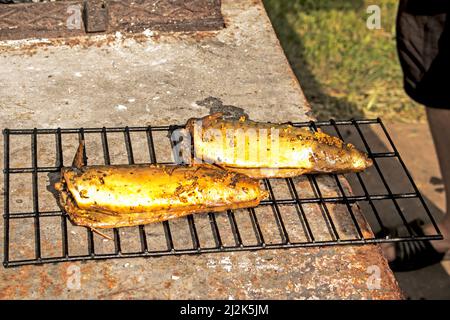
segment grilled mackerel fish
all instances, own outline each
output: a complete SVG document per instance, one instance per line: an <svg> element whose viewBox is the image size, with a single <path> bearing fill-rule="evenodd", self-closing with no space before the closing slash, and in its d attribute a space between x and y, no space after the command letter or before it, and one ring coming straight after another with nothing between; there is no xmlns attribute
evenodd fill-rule
<svg viewBox="0 0 450 320"><path fill-rule="evenodd" d="M242 174L226 171L211 165L181 166L157 165L122 165L100 166L84 166L79 163L80 157L76 157L73 167L62 168L61 181L55 186L59 192L61 205L75 224L95 229L111 228L140 225L172 219L195 213L217 212L232 209L244 208L257 206L266 195L265 191L261 190L258 182Z"/></svg>
<svg viewBox="0 0 450 320"><path fill-rule="evenodd" d="M278 124L255 122L243 116L239 119L229 119L221 113L217 113L198 119L189 119L186 125L186 130L190 133L193 143L193 160L199 162L215 163L228 170L245 174L253 178L282 178L314 173L334 173L357 172L361 171L372 165L372 160L368 158L367 154L358 150L351 144L344 143L341 139L326 134L321 131L313 132L307 128L301 128L295 127L290 124Z"/></svg>

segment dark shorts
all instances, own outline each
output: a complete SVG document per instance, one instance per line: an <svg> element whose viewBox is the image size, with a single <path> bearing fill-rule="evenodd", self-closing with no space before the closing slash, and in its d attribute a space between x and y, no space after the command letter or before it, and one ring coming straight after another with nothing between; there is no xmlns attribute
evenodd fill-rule
<svg viewBox="0 0 450 320"><path fill-rule="evenodd" d="M449 14L450 0L400 0L397 22L397 48L404 75L404 82L405 90L412 99L428 107L439 108L450 108L450 18Z"/></svg>

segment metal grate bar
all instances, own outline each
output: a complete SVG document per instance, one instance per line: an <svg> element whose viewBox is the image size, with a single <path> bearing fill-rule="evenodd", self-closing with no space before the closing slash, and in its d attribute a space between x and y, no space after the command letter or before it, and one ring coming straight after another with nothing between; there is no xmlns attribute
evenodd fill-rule
<svg viewBox="0 0 450 320"><path fill-rule="evenodd" d="M150 129L150 131L155 132L168 132L172 130L184 128L184 126L180 125L172 125L168 126L157 126L135 127L129 127L130 132L144 132ZM334 121L336 125L354 125L356 124L361 125L376 124L380 124L379 119L359 119L353 120L336 120ZM8 133L11 135L30 135L34 133L34 129L8 129ZM70 133L74 134L78 134L81 129L79 128L65 128L61 129L61 133L66 134ZM106 130L108 133L113 132L123 133L126 127L107 127ZM101 134L104 128L83 128L84 133L96 133ZM36 132L38 134L55 134L58 129L37 129ZM298 127L311 127L311 121L306 121L304 122L293 122L292 125ZM331 121L315 121L314 123L317 127L332 126Z"/></svg>
<svg viewBox="0 0 450 320"><path fill-rule="evenodd" d="M18 219L31 218L35 218L35 213L33 212L28 212L26 213L10 213L9 215L9 219ZM60 217L66 215L60 211L40 211L39 214L40 217Z"/></svg>
<svg viewBox="0 0 450 320"><path fill-rule="evenodd" d="M140 133L145 136L149 154L149 163L160 163L155 149L154 132L164 132L171 141L169 133L182 126L159 126L107 128L47 129L4 129L4 259L3 264L7 267L68 261L102 260L113 258L152 257L170 255L290 248L336 245L379 243L419 240L440 240L442 236L418 189L381 121L377 120L352 120L305 122L293 123L294 126L314 129L327 127L334 128L341 140L340 126L351 126L357 129L367 151L374 161L376 170L386 191L379 194L370 193L364 181L364 173L348 174L355 175L364 192L356 196L345 194L344 185L337 175L329 175L335 182L339 191L337 196L326 197L322 194L321 185L315 176L309 175L307 180L314 192L314 196L302 197L293 178L284 179L288 188L284 194L278 194L271 179L262 180L271 197L260 202L261 207L270 206L275 218L280 237L273 239L273 233L263 234L262 229L267 222L263 217L256 214L255 208L245 209L242 213L248 212L251 223L244 225L233 210L227 210L227 217L231 227L234 244L225 246L223 241L230 230L219 225L214 213L208 213L209 228L198 228L194 217L190 215L186 217L190 233L185 240L192 241L192 248L174 248L174 240L178 240L177 225L166 221L162 223L167 248L154 250L148 246L148 237L143 226L139 226L139 235L132 239L136 244L141 246L141 250L130 252L125 248L128 244L121 237L118 229L113 229L114 241L114 248L111 253L96 252L94 245L94 236L91 230L87 229L87 245L78 245L80 250L86 248L87 254L76 255L72 249L73 243L68 242L67 215L59 210L39 211L39 205L43 200L38 197L46 190L40 190L38 182L39 174L59 172L64 165L63 150L63 138L69 135L77 135L79 141L84 140L87 133L100 136L102 144L104 165L110 165L112 161L110 150L114 146L108 144L108 133L123 133L129 164L134 164L137 149L133 149L132 132ZM418 208L424 216L429 218L435 228L435 234L420 237L411 235L387 239L379 235L367 236L358 220L357 204L368 202L376 219L375 228L384 228L386 214L380 215L375 205L377 201L389 200L396 204L396 208L391 209L396 217L399 214L405 224L406 219L398 204L399 199L406 201L418 199L424 209ZM376 160L381 158L398 159L404 172L413 186L415 192L405 192L393 193ZM11 259L14 226L21 223L22 219L30 219L33 223L32 233L24 238L35 240L32 249L35 258ZM41 227L45 227L43 217L58 217L61 221L61 257L46 257L45 246L41 247ZM29 200L33 205L31 212L17 212L12 207L16 190L11 187L11 177L21 173L28 173L32 177L30 186L32 193ZM30 136L31 148L31 167L11 167L11 155L16 156L17 152L11 152L11 146L16 147L11 136ZM394 151L374 153L370 148L370 144L360 127L364 125L372 125L381 126ZM55 166L39 166L41 152L38 147L39 135L54 135L56 144L55 153ZM328 204L344 204L349 214L345 218L350 227L355 226L356 231L350 238L339 235L336 227L338 218L331 214ZM313 222L304 209L305 204L317 204L322 212L323 220ZM215 244L211 247L202 245L199 240L201 232L206 232L213 237ZM306 240L293 241L295 234L292 223L296 223L303 230ZM294 222L284 215L285 207L295 207L298 216ZM255 235L256 243L246 244L247 232ZM328 240L319 240L319 232L330 235ZM86 148L83 148L83 157L86 162ZM9 224L13 220L17 221L14 225Z"/></svg>
<svg viewBox="0 0 450 320"><path fill-rule="evenodd" d="M173 241L170 229L170 226L168 221L163 221L165 222L162 222L165 234L167 246L169 251L174 251L174 248Z"/></svg>
<svg viewBox="0 0 450 320"><path fill-rule="evenodd" d="M216 245L217 248L223 248L222 240L220 234L218 226L216 221L215 214L210 212L208 215L212 231L212 232Z"/></svg>
<svg viewBox="0 0 450 320"><path fill-rule="evenodd" d="M418 198L418 195L414 193L409 193L405 194L393 194L392 197L388 195L351 196L347 196L349 203L355 203L359 201L371 201L369 200L377 201L382 200L403 199L407 199ZM283 205L304 204L317 204L322 202L329 203L344 203L342 197L325 197L322 199L316 198L312 198L298 199L298 201L295 199L277 199L275 203ZM13 219L16 217L25 218L29 217L33 217L34 213L32 212L26 212L22 213L10 213L9 217ZM61 211L41 211L39 216L61 216ZM260 202L260 206L272 206L275 202L272 200L263 200Z"/></svg>
<svg viewBox="0 0 450 320"><path fill-rule="evenodd" d="M126 127L124 132L124 136L127 153L128 159L129 164L131 165L135 164L132 145L129 128L130 127ZM141 248L142 252L147 252L148 250L147 240L144 227L143 225L139 225L138 227L139 231L141 246Z"/></svg>
<svg viewBox="0 0 450 320"><path fill-rule="evenodd" d="M298 201L295 199L277 199L276 202L279 205L311 204L320 204L321 202L328 203L344 203L343 197L325 197L322 199L307 198L305 199L298 199ZM375 201L384 200L401 199L405 199L418 198L418 195L414 193L414 194L409 193L407 194L393 194L391 198L389 195L369 195L368 197L364 196L347 196L347 200L351 203L355 203L359 201L368 201L372 200ZM25 212L23 213L10 213L10 219L21 218L30 218L34 217L34 212ZM39 216L60 216L62 215L61 211L41 211ZM260 206L272 206L275 202L272 200L264 200L260 202Z"/></svg>
<svg viewBox="0 0 450 320"><path fill-rule="evenodd" d="M387 131L386 127L385 127L380 118L377 119L381 127L390 144L391 147L394 151L394 153L397 157L412 186L418 197L427 214L427 215L431 222L434 228L439 234L441 233L437 224L427 205L426 204L411 175L405 164L391 138Z"/></svg>
<svg viewBox="0 0 450 320"><path fill-rule="evenodd" d="M337 240L338 240L339 242L340 238L335 225L326 204L323 200L323 197L315 176L311 175L308 175L308 178L315 193L318 197L320 201L318 202L320 203L327 222L331 228L332 232L332 237ZM314 121L310 121L309 126L312 130L317 132L317 126Z"/></svg>
<svg viewBox="0 0 450 320"><path fill-rule="evenodd" d="M196 228L193 216L191 215L190 214L187 218L189 226L189 229L190 231L193 244L193 248L194 248L197 250L201 249L200 248L200 244L197 231Z"/></svg>
<svg viewBox="0 0 450 320"><path fill-rule="evenodd" d="M362 239L363 237L361 229L353 212L351 208L351 205L349 201L348 200L343 187L339 179L338 175L334 174L331 176L333 176L339 189L343 198L343 200L350 215L354 225L357 231L359 238Z"/></svg>
<svg viewBox="0 0 450 320"><path fill-rule="evenodd" d="M267 246L266 245L258 220L256 216L255 211L253 208L249 208L248 210L254 231L259 245L263 247Z"/></svg>
<svg viewBox="0 0 450 320"><path fill-rule="evenodd" d="M79 128L61 129L61 133L66 134L78 134L82 131L85 133L94 133L101 134L104 129L103 128ZM130 132L140 132L149 130L153 132L164 132L169 130L169 126L154 126L150 127L129 127ZM9 135L30 135L34 133L35 129L9 129ZM126 127L118 127L110 128L106 127L105 129L107 133L123 133ZM55 134L58 129L36 129L37 134Z"/></svg>
<svg viewBox="0 0 450 320"><path fill-rule="evenodd" d="M395 207L397 212L401 219L410 237L414 237L414 234L412 232L411 228L410 228L406 219L398 203L395 198L392 198ZM392 195L392 192L380 168L376 159L373 159L373 164L379 175L385 188L390 196ZM359 134L368 153L371 154L371 149L360 128L358 123L354 122L355 126Z"/></svg>
<svg viewBox="0 0 450 320"><path fill-rule="evenodd" d="M126 127L124 133L125 144L127 153L128 161L129 164L135 164L134 158L132 145L131 140L129 127Z"/></svg>
<svg viewBox="0 0 450 320"><path fill-rule="evenodd" d="M341 194L343 198L344 202L351 217L354 225L357 231L359 238L362 239L363 235L360 227L354 214L352 208L351 210L351 205L346 195L343 187L341 183L337 174L332 174L335 180ZM335 126L333 119L331 122L334 128L335 127L336 129L336 124ZM339 138L342 140L342 136L338 133Z"/></svg>
<svg viewBox="0 0 450 320"><path fill-rule="evenodd" d="M152 129L149 125L146 130L148 146L149 150L150 160L152 164L158 163L157 162L157 160L154 145L153 137L152 133Z"/></svg>
<svg viewBox="0 0 450 320"><path fill-rule="evenodd" d="M199 252L193 249L181 249L174 252L166 251L155 251L144 254L140 253L124 253L120 255L112 254L97 254L93 257L89 255L82 255L72 256L62 261L60 257L42 258L39 262L33 259L15 260L4 265L7 267L14 267L33 264L54 263L65 261L76 261L103 260L117 258L155 257L177 254L194 254ZM292 243L288 245L282 244L269 244L261 246L257 245L251 245L240 247L225 247L219 251L215 248L205 248L200 251L204 253L228 252L270 249L282 249L301 248L323 246L334 246L338 244L327 241L317 241L314 243ZM389 243L426 240L442 240L441 236L434 235L430 236L417 237L413 239L408 237L401 237L393 239L376 239L354 240L341 240L338 245L361 245L370 244Z"/></svg>
<svg viewBox="0 0 450 320"><path fill-rule="evenodd" d="M55 166L44 166L42 167L38 167L36 172L43 173L59 172L60 168L61 167ZM23 173L32 173L35 169L31 167L25 167L23 168L9 168L8 171L10 174ZM382 153L371 153L370 157L373 158L394 158L397 156L391 154L387 155ZM173 164L173 162L159 162L157 163L164 164ZM152 156L156 157L155 153ZM150 162L152 163L156 163L156 161L154 162Z"/></svg>
<svg viewBox="0 0 450 320"><path fill-rule="evenodd" d="M155 130L150 126L149 125L146 129L147 141L149 150L150 160L152 164L153 164L157 163L157 159L155 149L153 136L152 132ZM169 251L174 251L174 246L172 236L170 229L170 226L168 221L163 221L165 222L162 222L165 234L167 246ZM169 130L169 127L167 127L167 130Z"/></svg>
<svg viewBox="0 0 450 320"><path fill-rule="evenodd" d="M57 166L60 170L64 165L63 160L64 162L63 156L62 141L62 137L61 130L62 129L58 128L56 134L56 143L57 165Z"/></svg>
<svg viewBox="0 0 450 320"><path fill-rule="evenodd" d="M91 229L87 228L88 249L88 252L90 256L94 256L95 254L93 231ZM79 132L79 142L85 141L85 133L83 128L81 128ZM86 166L87 165L87 161L86 146L84 143L83 148L83 162Z"/></svg>
<svg viewBox="0 0 450 320"><path fill-rule="evenodd" d="M183 125L171 125L169 126L156 126L134 127L129 127L130 132L144 132L150 129L150 131L155 132L167 132L170 130L185 128ZM336 125L352 125L357 124L361 125L374 124L380 124L379 119L354 119L352 120L335 120ZM8 133L11 135L30 135L34 133L34 129L8 129ZM61 129L61 133L66 134L68 133L77 134L80 132L81 128L64 128L66 129ZM37 134L55 134L58 129L37 129ZM100 134L103 130L103 128L83 128L84 133L98 133ZM299 127L311 127L311 121L305 121L303 122L293 122L292 125ZM121 133L125 131L125 127L107 127L106 130L108 132L117 132ZM315 121L314 124L318 127L331 126L331 121Z"/></svg>
<svg viewBox="0 0 450 320"><path fill-rule="evenodd" d="M300 200L298 194L295 184L292 178L288 178L287 181L290 192L294 195L295 199L298 203L296 205L297 212L299 213L299 217L300 219L303 223L306 229L306 234L309 241L313 242L315 241L314 236L305 213L302 204L298 201Z"/></svg>
<svg viewBox="0 0 450 320"><path fill-rule="evenodd" d="M62 239L62 253L64 257L68 257L69 255L68 233L67 232L67 217L65 213L61 212L60 211L61 217L61 231ZM62 137L60 128L57 129L56 140L57 165L61 168L64 166L64 162L62 145ZM42 215L42 211L40 214Z"/></svg>
<svg viewBox="0 0 450 320"><path fill-rule="evenodd" d="M233 210L228 210L227 213L230 223L232 230L233 235L235 240L236 246L242 247L243 245L242 239L240 233L235 217L234 212Z"/></svg>
<svg viewBox="0 0 450 320"><path fill-rule="evenodd" d="M308 179L312 188L314 192L318 197L320 201L317 202L319 203L322 210L322 212L326 221L327 225L331 228L331 235L334 241L335 240L340 240L340 238L335 225L325 202L321 199L322 195L316 179L314 176L308 175Z"/></svg>
<svg viewBox="0 0 450 320"><path fill-rule="evenodd" d="M38 189L38 176L37 169L38 165L37 158L37 133L35 129L32 135L31 150L32 154L31 154L33 170L32 177L32 190L33 206L33 210L35 217L34 216L35 238L35 255L37 260L40 260L42 258L41 253L40 228L39 210Z"/></svg>
<svg viewBox="0 0 450 320"><path fill-rule="evenodd" d="M111 164L110 159L109 148L106 129L107 128L103 127L101 135L102 140L102 144L104 157L104 163L105 165L109 165Z"/></svg>
<svg viewBox="0 0 450 320"><path fill-rule="evenodd" d="M377 210L372 200L369 195L367 188L359 172L357 172L356 175L359 182L363 190L365 196L368 200L370 206L381 229L384 229L385 227ZM330 120L334 128L337 133L339 138L342 140L344 140L342 135L339 129L334 120Z"/></svg>
<svg viewBox="0 0 450 320"><path fill-rule="evenodd" d="M277 204L273 190L273 189L268 179L264 179L263 181L266 188L269 191L270 197L273 201L272 205L271 205L273 210L280 233L281 238L283 243L288 244L290 243L289 237L284 223L281 215L280 210Z"/></svg>
<svg viewBox="0 0 450 320"><path fill-rule="evenodd" d="M193 247L197 250L201 249L200 248L200 244L197 231L196 228L194 219L192 215L188 215L187 218L190 234L191 232L191 237L193 245ZM174 145L178 142L173 140L173 133L176 129L176 126L170 126L170 128L168 134L169 139L170 137L170 142L173 153L172 153L175 158L175 159L179 159L179 155L175 153L177 149ZM153 145L153 139L149 139L149 145ZM154 158L156 163L156 155Z"/></svg>
<svg viewBox="0 0 450 320"><path fill-rule="evenodd" d="M416 198L419 196L415 193L406 193L402 194L398 194L384 195L383 194L363 196L347 196L348 201L352 203L359 201L376 200L404 199ZM320 198L316 198L309 198L299 199L299 203L306 204L310 204L323 202L330 203L343 203L343 197L326 197ZM278 204L292 204L296 203L295 199L277 199L276 202ZM263 205L272 205L275 201L268 199L270 200L262 200L260 204Z"/></svg>
<svg viewBox="0 0 450 320"><path fill-rule="evenodd" d="M108 144L107 131L105 127L103 127L101 133L102 149L103 147L104 163L105 165L109 165L111 164L110 159L109 146ZM116 254L121 254L122 250L121 251L120 234L117 228L113 228L114 245Z"/></svg>
<svg viewBox="0 0 450 320"><path fill-rule="evenodd" d="M7 266L9 262L9 258L10 228L10 223L9 214L10 210L9 206L10 196L9 198L10 190L9 168L10 162L10 139L9 130L5 129L3 132L4 142L4 191L3 195L4 203L4 213L3 217L4 221L4 262L3 260L4 266Z"/></svg>

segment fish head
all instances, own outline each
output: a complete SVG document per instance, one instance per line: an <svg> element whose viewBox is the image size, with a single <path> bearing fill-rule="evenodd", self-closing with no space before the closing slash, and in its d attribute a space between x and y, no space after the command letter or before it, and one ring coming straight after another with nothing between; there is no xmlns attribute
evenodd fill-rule
<svg viewBox="0 0 450 320"><path fill-rule="evenodd" d="M352 148L349 152L349 164L348 162L349 167L348 170L357 172L362 171L373 165L373 160L368 157L367 153L361 151L355 148Z"/></svg>
<svg viewBox="0 0 450 320"><path fill-rule="evenodd" d="M312 155L314 159L312 167L313 172L360 172L371 166L373 162L366 153L357 149L352 144L344 144L338 147L334 145L316 145L313 149Z"/></svg>

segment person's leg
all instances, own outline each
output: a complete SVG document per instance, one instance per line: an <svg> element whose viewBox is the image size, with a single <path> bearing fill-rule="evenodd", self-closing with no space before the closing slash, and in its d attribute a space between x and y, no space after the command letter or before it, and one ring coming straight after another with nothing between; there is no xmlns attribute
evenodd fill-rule
<svg viewBox="0 0 450 320"><path fill-rule="evenodd" d="M440 166L441 173L443 180L446 196L446 212L444 219L438 224L444 237L444 241L434 241L432 243L436 250L440 252L444 252L450 249L450 109L446 109L426 108L428 121ZM424 229L425 233L433 233L434 229L432 226L425 226Z"/></svg>

